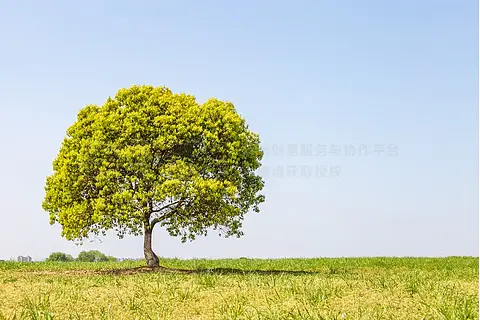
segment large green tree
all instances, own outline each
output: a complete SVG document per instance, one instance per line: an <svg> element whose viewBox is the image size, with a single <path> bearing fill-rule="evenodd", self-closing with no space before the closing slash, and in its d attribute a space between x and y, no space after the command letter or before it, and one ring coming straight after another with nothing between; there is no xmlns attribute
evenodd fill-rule
<svg viewBox="0 0 480 320"><path fill-rule="evenodd" d="M76 121L68 130L57 157L53 163L53 174L46 179L46 194L42 206L50 215L50 224L59 223L62 227L62 236L69 240L81 241L93 235L105 235L107 230L113 230L121 239L125 234L144 235L144 255L149 266L159 266L159 259L152 249L152 231L156 225L162 226L173 236L180 236L183 242L194 239L198 235L206 235L208 230L215 230L225 237L235 236L240 237L243 217L250 210L259 211L259 204L264 201L264 196L259 194L265 183L255 172L259 167L263 155L258 135L250 131L245 121L236 111L232 103L212 98L202 104L197 103L192 95L172 93L167 87L134 86L118 91L114 98L108 98L103 106L89 105L80 110Z"/></svg>

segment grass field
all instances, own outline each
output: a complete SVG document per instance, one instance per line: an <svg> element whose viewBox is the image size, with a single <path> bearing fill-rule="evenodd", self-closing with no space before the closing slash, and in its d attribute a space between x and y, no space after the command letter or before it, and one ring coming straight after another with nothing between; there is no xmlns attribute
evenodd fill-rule
<svg viewBox="0 0 480 320"><path fill-rule="evenodd" d="M188 260L162 259L161 264L170 269L150 271L145 268L132 269L142 266L142 262L101 263L26 263L0 262L0 319L282 319L478 319L478 258L464 257L447 258L371 258L255 260L247 259L225 260Z"/></svg>

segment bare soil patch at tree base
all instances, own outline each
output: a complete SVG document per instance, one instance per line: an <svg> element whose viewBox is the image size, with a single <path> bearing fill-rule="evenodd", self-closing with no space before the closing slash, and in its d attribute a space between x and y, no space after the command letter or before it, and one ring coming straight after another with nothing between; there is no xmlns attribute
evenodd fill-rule
<svg viewBox="0 0 480 320"><path fill-rule="evenodd" d="M184 269L159 266L154 267L144 266L139 266L141 267L113 269L106 269L94 270L90 269L78 270L50 270L32 271L31 274L48 275L131 275L149 273L166 273L189 274L222 274L226 275L233 274L241 274L276 275L281 274L298 275L318 274L322 272L314 271L288 270L247 270L231 268L192 269Z"/></svg>

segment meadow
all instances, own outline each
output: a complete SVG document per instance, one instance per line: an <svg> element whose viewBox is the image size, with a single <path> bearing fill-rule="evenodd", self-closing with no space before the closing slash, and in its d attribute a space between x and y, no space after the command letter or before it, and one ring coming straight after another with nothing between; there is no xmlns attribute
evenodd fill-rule
<svg viewBox="0 0 480 320"><path fill-rule="evenodd" d="M0 319L257 319L369 319L478 319L478 257L451 257L447 258L338 258L262 260L256 259L194 260L160 259L165 269L152 270L142 267L144 262L68 263L36 262L30 263L0 262Z"/></svg>

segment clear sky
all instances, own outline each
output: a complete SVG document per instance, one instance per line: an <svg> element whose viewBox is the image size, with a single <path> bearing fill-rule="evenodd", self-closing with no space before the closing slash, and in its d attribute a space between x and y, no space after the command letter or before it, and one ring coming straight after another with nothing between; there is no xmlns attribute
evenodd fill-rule
<svg viewBox="0 0 480 320"><path fill-rule="evenodd" d="M68 127L75 121L78 110L88 104L101 104L119 89L136 84L166 85L174 91L194 94L201 103L211 96L233 102L253 130L259 133L266 152L263 170L266 200L259 214L249 213L244 222L245 236L239 239L223 239L214 234L185 245L159 228L154 234L154 249L160 256L185 258L254 257L421 256L478 255L478 1L413 0L395 1L376 0L354 1L139 1L0 1L0 147L0 172L3 182L0 186L0 259L30 254L34 259L44 259L51 251L64 251L76 256L80 250L95 249L120 257L142 257L142 239L130 237L122 240L109 236L98 242L78 247L60 237L60 226L50 226L48 215L41 207L44 194L44 183Z"/></svg>

